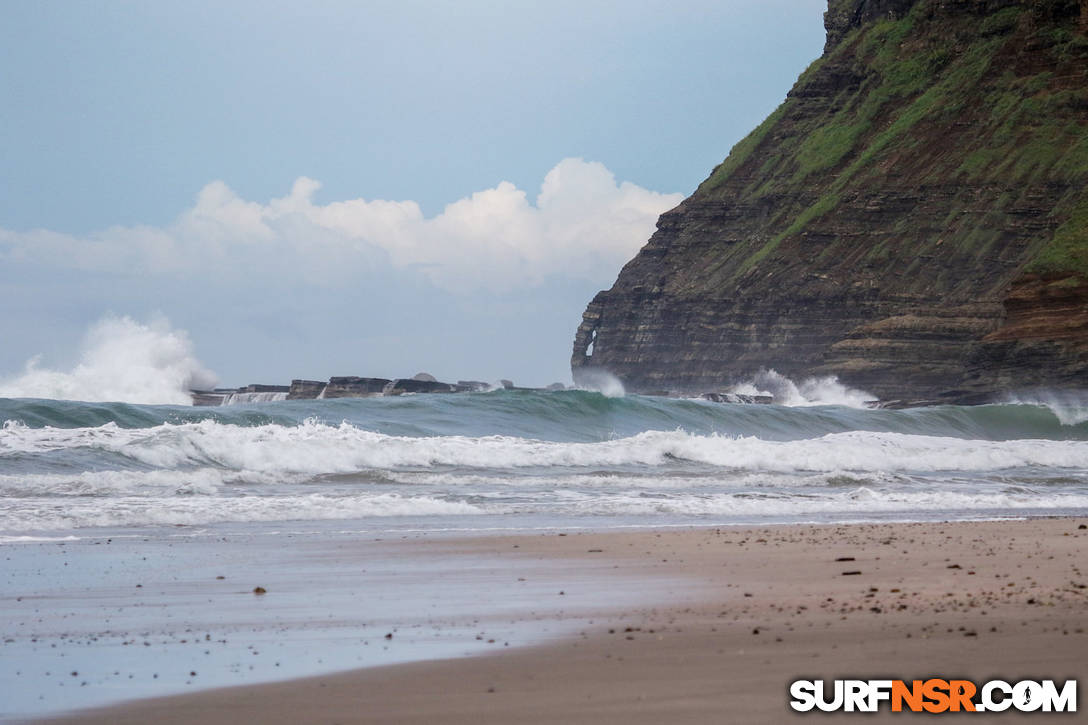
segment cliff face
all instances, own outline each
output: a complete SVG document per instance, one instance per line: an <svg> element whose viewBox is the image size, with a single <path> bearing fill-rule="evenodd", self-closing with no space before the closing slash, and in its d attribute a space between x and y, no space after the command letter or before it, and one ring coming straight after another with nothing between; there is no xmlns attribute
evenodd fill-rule
<svg viewBox="0 0 1088 725"><path fill-rule="evenodd" d="M831 0L825 19L827 42L824 54L804 72L781 106L734 149L692 196L660 218L656 232L609 289L590 302L576 336L572 364L576 381L587 368L606 368L635 391L703 392L720 388L767 367L791 376L832 375L884 398L978 399L988 393L1038 385L1088 388L1088 0Z"/></svg>

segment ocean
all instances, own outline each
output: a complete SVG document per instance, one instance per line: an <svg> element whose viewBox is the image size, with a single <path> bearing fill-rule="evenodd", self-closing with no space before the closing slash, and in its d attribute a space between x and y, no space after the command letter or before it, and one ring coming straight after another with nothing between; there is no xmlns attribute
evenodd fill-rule
<svg viewBox="0 0 1088 725"><path fill-rule="evenodd" d="M119 530L213 532L339 526L364 530L468 530L954 519L1083 514L1088 511L1088 402L1057 394L998 405L872 410L849 398L796 400L792 405L726 404L707 401L569 390L553 392L498 390L494 392L356 399L248 402L216 408L0 398L0 541L53 540Z"/></svg>

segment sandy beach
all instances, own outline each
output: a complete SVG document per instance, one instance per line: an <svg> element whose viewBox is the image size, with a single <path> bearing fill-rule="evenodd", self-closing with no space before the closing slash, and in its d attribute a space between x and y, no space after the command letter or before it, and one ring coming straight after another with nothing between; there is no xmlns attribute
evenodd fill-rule
<svg viewBox="0 0 1088 725"><path fill-rule="evenodd" d="M958 677L980 682L990 679L1083 679L1088 672L1088 615L1085 565L1088 534L1081 519L1062 518L987 522L771 526L767 527L535 533L513 536L409 540L396 546L427 548L453 566L460 560L497 557L508 566L509 593L517 589L520 573L558 562L561 566L552 597L607 597L612 581L640 581L659 604L598 609L578 632L549 643L463 658L404 663L252 686L223 688L133 702L49 720L60 723L479 723L583 722L588 723L730 722L773 723L797 715L788 708L788 686L794 679ZM543 606L538 614L519 615L531 626L544 626L555 619L554 610ZM499 602L508 592L493 583L477 593L483 603ZM338 547L344 558L362 555L368 542L358 541ZM1030 715L977 715L974 721L1015 722ZM877 719L899 717L883 711Z"/></svg>

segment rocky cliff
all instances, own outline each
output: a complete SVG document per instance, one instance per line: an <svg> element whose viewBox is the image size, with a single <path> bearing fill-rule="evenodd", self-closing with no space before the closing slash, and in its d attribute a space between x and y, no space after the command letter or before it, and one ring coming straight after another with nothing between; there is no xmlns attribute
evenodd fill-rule
<svg viewBox="0 0 1088 725"><path fill-rule="evenodd" d="M622 270L614 286L593 298L576 333L572 363L576 381L587 369L605 368L635 391L702 392L721 389L767 367L793 377L830 374L884 398L976 400L1012 389L1042 386L1088 387L1088 0L829 0L826 52L803 73L781 106L733 150L691 197L660 217L655 235Z"/></svg>

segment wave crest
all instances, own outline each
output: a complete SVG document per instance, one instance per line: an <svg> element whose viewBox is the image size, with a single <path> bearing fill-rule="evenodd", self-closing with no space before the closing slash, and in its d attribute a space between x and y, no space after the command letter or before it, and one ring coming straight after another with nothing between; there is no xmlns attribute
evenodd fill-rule
<svg viewBox="0 0 1088 725"><path fill-rule="evenodd" d="M650 431L609 441L585 443L554 442L500 435L416 437L395 436L364 430L346 422L333 426L310 419L297 426L264 425L244 427L207 420L194 423L166 424L146 429L123 429L111 423L97 428L65 429L6 426L0 439L0 459L8 455L74 449L91 449L107 452L150 468L215 467L237 471L314 475L379 469L448 466L482 469L510 469L534 467L662 466L681 461L733 470L786 471L976 471L1035 466L1088 469L1088 441L988 441L898 433L856 431L826 434L817 438L776 442L750 436L698 435L680 431Z"/></svg>
<svg viewBox="0 0 1088 725"><path fill-rule="evenodd" d="M1007 400L1008 404L1030 405L1043 407L1049 409L1063 426L1075 426L1088 421L1088 391L1061 390L1038 390L1010 395Z"/></svg>

